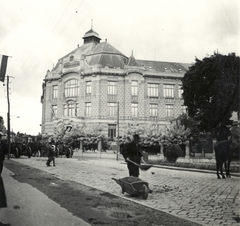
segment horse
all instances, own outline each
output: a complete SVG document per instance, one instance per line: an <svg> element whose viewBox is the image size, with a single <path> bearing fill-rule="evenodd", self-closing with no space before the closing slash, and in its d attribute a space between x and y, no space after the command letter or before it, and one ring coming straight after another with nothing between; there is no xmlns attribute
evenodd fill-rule
<svg viewBox="0 0 240 226"><path fill-rule="evenodd" d="M221 179L219 173L221 174L222 178L223 179L230 178L230 166L232 159L235 147L232 146L230 140L222 140L218 142L214 145L214 147L216 160L217 174L218 179ZM226 178L223 172L223 163L225 168L226 174Z"/></svg>

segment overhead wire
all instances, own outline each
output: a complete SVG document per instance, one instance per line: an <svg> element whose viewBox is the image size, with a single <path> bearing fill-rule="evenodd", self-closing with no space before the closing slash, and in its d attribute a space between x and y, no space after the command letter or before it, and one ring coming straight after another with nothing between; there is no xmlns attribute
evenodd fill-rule
<svg viewBox="0 0 240 226"><path fill-rule="evenodd" d="M30 74L34 74L34 72L37 67L38 62L35 62L35 59L30 55L34 55L33 53L34 49L32 50L27 52L23 50L23 55L22 53L21 59L29 59L28 62L29 67L25 69L25 70L21 72L22 76L23 77L20 77L18 82L17 87L13 87L16 89L20 89L19 88L24 86L21 86L25 83L26 77L24 76L27 71ZM51 17L50 17L54 23L52 26L53 28L54 29L59 22L59 14L57 15L53 18L53 14L51 14ZM67 2L68 2L68 4L61 13L60 15L60 19L63 16L72 1L70 2L66 0L65 0L63 4ZM42 14L44 11L44 7L42 10ZM51 26L50 23L48 23L48 26ZM48 37L45 37L45 41L47 38ZM57 21L55 20L58 19ZM17 68L19 68L18 66ZM13 66L14 68L14 65Z"/></svg>
<svg viewBox="0 0 240 226"><path fill-rule="evenodd" d="M75 11L73 11L72 15L71 15L64 25L63 27L62 25L62 29L58 32L58 35L61 35L62 31L66 28L65 27L71 22L73 15L74 17ZM77 7L76 10L78 10L78 9L83 2L83 0L82 0ZM72 36L72 34L69 34L69 38L67 40L69 40ZM50 50L45 50L44 54L48 51ZM63 12L66 12L66 8L65 11ZM69 6L70 5L66 6L69 7ZM67 41L64 42L66 43Z"/></svg>
<svg viewBox="0 0 240 226"><path fill-rule="evenodd" d="M13 76L16 78L15 82L11 83L12 91L13 89L15 94L21 91L21 89L26 89L25 83L26 84L28 84L29 76L36 76L36 69L40 63L33 57L35 49L34 48L30 51L26 51L23 46L17 51L21 54L17 57L20 59L26 59L26 62L28 66L28 68L23 67L26 65L21 65L19 61L14 61L14 64L10 66L15 69L14 70L18 69L18 73ZM61 7L65 6L64 7L59 14L56 14L52 13L49 17L48 22L45 27L45 28L50 30L54 33L59 34L57 35L62 35L63 32L67 25L72 22L74 15L79 12L79 8L82 4L84 1L82 0L78 5L64 24L60 23L62 17L64 16L71 5L73 1L70 1L70 2L66 0L62 2ZM39 80L37 79L32 79L31 82L30 86L40 86L40 90L41 88L41 84L39 84ZM72 37L73 33L77 33L74 29L73 32L69 33L65 40L65 44L66 42L67 44ZM90 8L84 18L80 21L79 20L79 24L82 24L90 13L91 9ZM43 52L40 54L44 57L45 54L52 49L48 49ZM46 41L49 36L44 36L43 43ZM42 8L41 12L38 13L44 13L44 9L46 8ZM34 34L31 34L30 38L34 38ZM58 29L59 25L60 24L61 24L61 28ZM45 75L42 75L42 79L43 79ZM59 30L57 33L54 31L56 31ZM58 57L57 55L56 58Z"/></svg>
<svg viewBox="0 0 240 226"><path fill-rule="evenodd" d="M30 59L28 61L28 65L29 67L23 71L19 70L20 71L22 76L17 77L19 76L13 75L18 79L20 79L13 86L14 93L16 93L20 92L22 86L23 87L24 87L23 84L26 83L29 78L29 76L25 76L26 74L30 75L30 76L35 74L35 68L37 68L38 67L37 62L35 64L33 63L35 59L32 57L31 56L34 50L27 52L23 49L22 48L22 53L20 58L26 59ZM18 61L15 61L15 63L13 66L13 68L17 68L19 69L21 65L20 66ZM58 23L59 19L56 22L56 18L58 18L59 14L57 17L57 14L54 18L51 16L52 17L55 23L52 27L56 27L56 23ZM66 10L66 7L62 13L62 16ZM35 81L36 84L37 82L37 80L33 80ZM12 87L12 83L9 86ZM68 8L69 6L71 4L68 4ZM35 84L31 84L31 86L33 85ZM35 85L39 85L39 82L38 84ZM49 22L48 25L50 24ZM41 88L41 83L40 86ZM53 15L52 13L51 15ZM29 68L30 66L30 70ZM19 72L18 74L20 74ZM13 88L9 88L11 89ZM11 94L10 97L11 98ZM11 99L9 100L11 101ZM5 99L6 101L6 98ZM7 102L6 103L7 105Z"/></svg>

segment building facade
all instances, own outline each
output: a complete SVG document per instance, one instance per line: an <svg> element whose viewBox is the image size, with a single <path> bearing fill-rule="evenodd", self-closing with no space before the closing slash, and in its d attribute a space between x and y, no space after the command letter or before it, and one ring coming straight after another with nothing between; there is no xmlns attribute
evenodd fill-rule
<svg viewBox="0 0 240 226"><path fill-rule="evenodd" d="M55 130L59 124L63 123L71 126L84 124L89 125L101 125L105 134L111 138L117 136L117 124L119 120L119 134L121 135L126 129L129 124L134 123L139 125L156 124L164 127L171 120L182 114L185 110L184 102L182 98L181 80L190 65L181 63L164 62L145 60L136 60L132 53L130 57L126 56L109 44L106 39L103 43L98 33L91 29L83 36L84 43L65 56L59 59L56 65L51 71L47 71L42 87L42 94L41 98L42 108L42 134L46 134L53 135Z"/></svg>

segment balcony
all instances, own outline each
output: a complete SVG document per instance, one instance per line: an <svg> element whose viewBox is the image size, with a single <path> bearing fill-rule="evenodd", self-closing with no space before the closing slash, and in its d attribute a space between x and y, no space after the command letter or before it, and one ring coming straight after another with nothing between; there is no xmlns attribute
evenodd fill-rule
<svg viewBox="0 0 240 226"><path fill-rule="evenodd" d="M131 102L138 102L138 96L131 96Z"/></svg>
<svg viewBox="0 0 240 226"><path fill-rule="evenodd" d="M173 97L165 97L165 103L174 103L174 99L175 100Z"/></svg>
<svg viewBox="0 0 240 226"><path fill-rule="evenodd" d="M86 102L91 102L91 94L86 94L85 99Z"/></svg>
<svg viewBox="0 0 240 226"><path fill-rule="evenodd" d="M117 95L108 95L107 97L107 101L110 102L117 102Z"/></svg>

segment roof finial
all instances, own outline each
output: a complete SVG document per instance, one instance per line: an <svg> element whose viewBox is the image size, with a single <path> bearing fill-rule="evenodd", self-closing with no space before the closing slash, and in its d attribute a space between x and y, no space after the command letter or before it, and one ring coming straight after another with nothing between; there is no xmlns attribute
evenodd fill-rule
<svg viewBox="0 0 240 226"><path fill-rule="evenodd" d="M91 30L93 30L93 18L91 21Z"/></svg>
<svg viewBox="0 0 240 226"><path fill-rule="evenodd" d="M133 49L132 51L132 57L133 55Z"/></svg>

